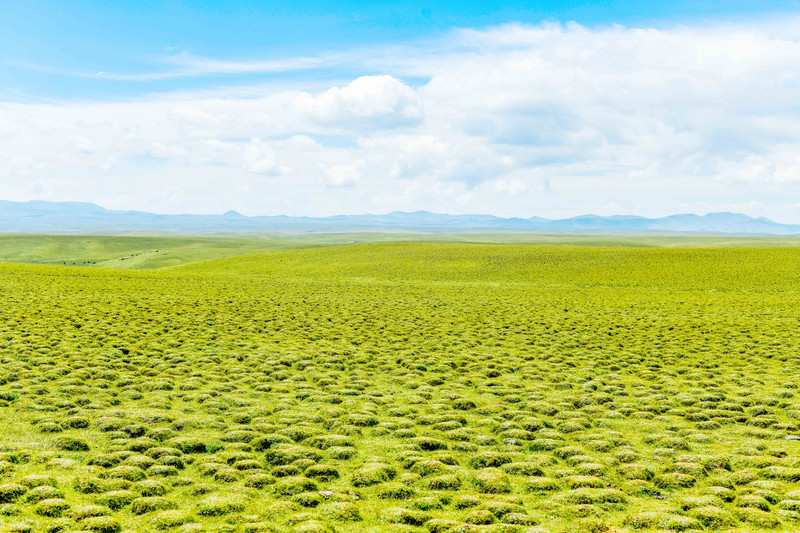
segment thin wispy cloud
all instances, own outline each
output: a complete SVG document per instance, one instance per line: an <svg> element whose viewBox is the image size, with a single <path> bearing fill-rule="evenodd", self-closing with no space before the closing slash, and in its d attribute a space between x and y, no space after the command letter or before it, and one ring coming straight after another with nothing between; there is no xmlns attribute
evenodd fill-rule
<svg viewBox="0 0 800 533"><path fill-rule="evenodd" d="M224 74L279 73L306 70L327 66L336 65L335 61L320 57L301 57L275 60L253 61L227 61L196 56L188 53L181 53L160 58L158 63L170 66L171 70L133 73L77 70L17 61L7 62L15 67L67 76L90 79L138 82L147 82Z"/></svg>
<svg viewBox="0 0 800 533"><path fill-rule="evenodd" d="M189 74L176 71L168 72L126 73L121 73L98 71L89 71L63 68L50 65L45 65L22 61L6 61L8 65L18 68L57 75L94 80L103 80L126 81L143 82L173 79L184 77Z"/></svg>
<svg viewBox="0 0 800 533"><path fill-rule="evenodd" d="M224 73L237 74L285 72L312 69L336 64L335 58L329 56L315 57L292 57L284 59L245 61L229 61L204 57L186 53L181 53L166 57L162 61L177 67L177 73L199 76Z"/></svg>

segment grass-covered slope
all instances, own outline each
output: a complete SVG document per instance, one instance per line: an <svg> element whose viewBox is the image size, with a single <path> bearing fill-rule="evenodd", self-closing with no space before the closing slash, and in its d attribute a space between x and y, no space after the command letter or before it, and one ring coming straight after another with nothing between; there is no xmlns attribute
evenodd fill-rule
<svg viewBox="0 0 800 533"><path fill-rule="evenodd" d="M104 267L132 269L153 269L218 258L300 246L293 246L284 240L277 241L271 238L220 237L108 236L73 235L0 235L0 261L54 264L65 266Z"/></svg>
<svg viewBox="0 0 800 533"><path fill-rule="evenodd" d="M346 246L223 259L152 272L2 264L0 275L0 531L84 531L515 532L695 530L794 531L800 523L800 441L785 438L800 434L800 310L797 305L799 249L641 249L410 244Z"/></svg>
<svg viewBox="0 0 800 533"><path fill-rule="evenodd" d="M800 252L799 248L654 248L545 246L408 243L385 243L300 250L216 260L181 266L175 272L206 274L230 274L294 280L345 280L349 282L388 282L404 284L424 283L523 284L532 288L559 285L573 288L604 287L662 289L669 293L679 290L714 290L744 292L762 289L792 291L800 291L800 271L797 267Z"/></svg>
<svg viewBox="0 0 800 533"><path fill-rule="evenodd" d="M532 233L502 234L494 233L441 235L437 234L343 233L269 234L265 233L192 236L168 235L135 236L131 235L78 235L0 234L0 262L19 262L68 266L101 267L150 270L240 255L361 243L403 242L541 245L556 245L602 247L771 247L800 245L800 237L772 237L692 235L660 235L538 234Z"/></svg>

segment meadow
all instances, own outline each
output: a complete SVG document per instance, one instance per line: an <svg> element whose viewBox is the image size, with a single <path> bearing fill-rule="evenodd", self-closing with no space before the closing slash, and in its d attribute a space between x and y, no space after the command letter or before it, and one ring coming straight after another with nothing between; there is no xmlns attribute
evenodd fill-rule
<svg viewBox="0 0 800 533"><path fill-rule="evenodd" d="M564 237L536 237L541 244L511 244L529 237L509 236L506 244L451 242L340 244L354 236L296 238L293 242L189 240L69 237L85 241L82 249L42 236L39 256L21 257L23 246L0 237L0 258L62 264L0 263L0 532L242 532L597 533L631 531L798 531L800 518L800 247L769 245L769 241L699 240L682 247L678 238L586 237L575 247ZM141 260L121 268L97 268L97 258L120 267L120 256L151 250L175 250L174 264ZM449 240L478 241L489 237L463 236Z"/></svg>
<svg viewBox="0 0 800 533"><path fill-rule="evenodd" d="M653 233L646 235L621 232L615 235L587 232L583 234L533 233L461 233L457 234L415 233L261 233L186 235L154 234L150 235L82 235L0 234L0 262L15 262L69 266L98 267L150 270L221 258L287 250L367 243L422 243L521 244L571 246L615 247L800 247L800 237L704 235L698 236Z"/></svg>

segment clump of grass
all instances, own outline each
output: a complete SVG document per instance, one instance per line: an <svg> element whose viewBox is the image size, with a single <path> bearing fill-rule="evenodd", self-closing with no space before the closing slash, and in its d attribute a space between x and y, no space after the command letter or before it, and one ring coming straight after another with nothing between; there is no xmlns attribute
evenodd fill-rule
<svg viewBox="0 0 800 533"><path fill-rule="evenodd" d="M409 466L412 472L423 477L446 472L450 469L447 464L435 459L430 459L428 460L420 458L420 460L415 461L413 465Z"/></svg>
<svg viewBox="0 0 800 533"><path fill-rule="evenodd" d="M320 509L321 514L334 521L353 522L362 521L362 516L358 508L354 503L345 501L343 502L333 502L323 505Z"/></svg>
<svg viewBox="0 0 800 533"><path fill-rule="evenodd" d="M21 509L16 505L5 503L3 504L0 504L0 516L16 516L21 514Z"/></svg>
<svg viewBox="0 0 800 533"><path fill-rule="evenodd" d="M412 488L402 483L398 483L387 483L380 485L375 495L380 499L407 499L415 495L416 491Z"/></svg>
<svg viewBox="0 0 800 533"><path fill-rule="evenodd" d="M303 507L309 508L313 508L318 506L325 501L324 497L317 492L304 492L292 496L292 501Z"/></svg>
<svg viewBox="0 0 800 533"><path fill-rule="evenodd" d="M458 475L452 474L429 478L426 480L425 485L427 489L437 491L458 491L462 486L462 480Z"/></svg>
<svg viewBox="0 0 800 533"><path fill-rule="evenodd" d="M542 492L555 492L561 490L561 484L555 479L547 477L535 477L533 478L529 478L525 483L525 491L533 493Z"/></svg>
<svg viewBox="0 0 800 533"><path fill-rule="evenodd" d="M538 464L531 462L513 462L509 463L502 464L502 470L508 474L522 476L545 476L545 472Z"/></svg>
<svg viewBox="0 0 800 533"><path fill-rule="evenodd" d="M106 516L111 514L111 511L107 507L98 505L84 505L78 506L72 508L69 514L72 519L79 522L90 518Z"/></svg>
<svg viewBox="0 0 800 533"><path fill-rule="evenodd" d="M381 514L381 518L384 522L392 524L400 524L412 526L421 526L430 519L430 515L423 511L398 507L393 507L384 510Z"/></svg>
<svg viewBox="0 0 800 533"><path fill-rule="evenodd" d="M368 486L377 484L392 480L396 475L396 469L389 465L384 463L368 463L363 466L352 475L351 480L353 486L358 487Z"/></svg>
<svg viewBox="0 0 800 533"><path fill-rule="evenodd" d="M64 494L61 490L49 485L41 485L28 491L25 495L25 501L31 503L36 503L46 499L63 498Z"/></svg>
<svg viewBox="0 0 800 533"><path fill-rule="evenodd" d="M416 437L410 440L415 447L415 448L421 451L429 451L446 450L448 447L447 443L441 440L430 437Z"/></svg>
<svg viewBox="0 0 800 533"><path fill-rule="evenodd" d="M691 516L699 521L704 527L716 530L725 527L729 527L735 524L735 520L731 514L725 510L716 506L709 505L694 508L691 512Z"/></svg>
<svg viewBox="0 0 800 533"><path fill-rule="evenodd" d="M89 444L84 440L75 436L61 435L54 442L55 449L72 452L83 452L91 450Z"/></svg>
<svg viewBox="0 0 800 533"><path fill-rule="evenodd" d="M772 529L780 525L781 521L777 516L772 513L755 508L738 508L735 513L738 519L750 525L760 528Z"/></svg>
<svg viewBox="0 0 800 533"><path fill-rule="evenodd" d="M718 498L725 502L732 502L736 497L736 492L729 487L713 486L706 487L703 491L707 494Z"/></svg>
<svg viewBox="0 0 800 533"><path fill-rule="evenodd" d="M623 464L618 469L619 473L624 479L650 481L655 477L655 473L649 468L645 466L637 464Z"/></svg>
<svg viewBox="0 0 800 533"><path fill-rule="evenodd" d="M743 495L737 498L735 502L736 506L742 508L752 508L759 509L763 511L770 511L770 504L764 497L751 494L747 495Z"/></svg>
<svg viewBox="0 0 800 533"><path fill-rule="evenodd" d="M538 524L538 521L534 518L524 513L509 513L500 518L503 523L515 525L520 526L534 526Z"/></svg>
<svg viewBox="0 0 800 533"><path fill-rule="evenodd" d="M110 491L99 495L95 501L99 504L107 507L113 510L119 510L131 504L131 503L137 496L134 492L127 490L119 490L117 491Z"/></svg>
<svg viewBox="0 0 800 533"><path fill-rule="evenodd" d="M277 494L284 495L293 495L305 492L314 491L318 490L318 485L313 480L300 476L292 476L278 480L274 485L274 490Z"/></svg>
<svg viewBox="0 0 800 533"><path fill-rule="evenodd" d="M207 442L199 438L187 437L177 437L168 441L169 446L178 449L183 453L196 454L204 453L209 450Z"/></svg>
<svg viewBox="0 0 800 533"><path fill-rule="evenodd" d="M511 492L511 485L507 474L501 470L493 468L486 468L476 473L474 480L474 485L479 492L486 494L502 494Z"/></svg>
<svg viewBox="0 0 800 533"><path fill-rule="evenodd" d="M58 483L54 478L48 475L32 474L24 477L20 479L20 483L30 489L32 489L45 486L50 487L57 487Z"/></svg>
<svg viewBox="0 0 800 533"><path fill-rule="evenodd" d="M158 496L164 496L167 492L167 488L161 481L146 479L133 484L132 489L139 492L143 497Z"/></svg>
<svg viewBox="0 0 800 533"><path fill-rule="evenodd" d="M102 474L105 478L123 480L131 482L141 481L147 477L145 472L139 467L128 465L121 465L110 469Z"/></svg>
<svg viewBox="0 0 800 533"><path fill-rule="evenodd" d="M244 508L244 503L239 499L234 497L210 496L200 502L197 513L202 516L222 516L234 513L241 512Z"/></svg>
<svg viewBox="0 0 800 533"><path fill-rule="evenodd" d="M270 475L262 473L257 473L245 477L243 481L243 485L250 488L261 489L273 484L276 482L276 478Z"/></svg>
<svg viewBox="0 0 800 533"><path fill-rule="evenodd" d="M0 485L0 503L11 503L16 501L22 497L28 490L25 486L14 483L8 483L6 484Z"/></svg>
<svg viewBox="0 0 800 533"><path fill-rule="evenodd" d="M167 498L159 496L150 496L148 497L139 497L131 501L131 512L136 515L144 514L156 511L171 510L177 508L177 504L173 501Z"/></svg>
<svg viewBox="0 0 800 533"><path fill-rule="evenodd" d="M472 468L493 468L502 466L512 462L513 460L509 454L499 452L487 451L488 452L483 452L472 457L469 462Z"/></svg>
<svg viewBox="0 0 800 533"><path fill-rule="evenodd" d="M348 460L356 456L357 453L355 449L350 447L335 446L328 449L327 452L330 457L335 460Z"/></svg>
<svg viewBox="0 0 800 533"><path fill-rule="evenodd" d="M321 460L322 456L314 450L295 445L279 444L271 447L265 451L265 459L268 464L275 466L289 465L300 459L309 459L315 462Z"/></svg>
<svg viewBox="0 0 800 533"><path fill-rule="evenodd" d="M38 502L34 507L34 513L41 516L48 517L61 517L71 506L64 500L60 498L52 498L50 499L45 499Z"/></svg>
<svg viewBox="0 0 800 533"><path fill-rule="evenodd" d="M480 498L469 494L460 494L453 499L453 508L459 510L464 509L468 509L472 507L476 507L484 501Z"/></svg>
<svg viewBox="0 0 800 533"><path fill-rule="evenodd" d="M518 514L525 514L524 508L519 504L507 501L489 501L483 503L482 507L489 511L498 518L502 518L509 514L515 513Z"/></svg>
<svg viewBox="0 0 800 533"><path fill-rule="evenodd" d="M660 488L665 489L688 488L693 487L697 480L695 477L688 474L675 472L671 473L667 473L658 475L653 478L654 485Z"/></svg>
<svg viewBox="0 0 800 533"><path fill-rule="evenodd" d="M169 511L164 511L157 514L152 518L153 527L157 529L169 529L181 526L190 522L192 517L187 511L181 510L167 510Z"/></svg>
<svg viewBox="0 0 800 533"><path fill-rule="evenodd" d="M587 488L606 488L606 482L595 476L577 475L579 476L571 476L566 478L567 485L570 489Z"/></svg>
<svg viewBox="0 0 800 533"><path fill-rule="evenodd" d="M471 525L487 525L492 524L497 521L497 519L494 514L487 510L473 510L467 514L464 518L464 522Z"/></svg>
<svg viewBox="0 0 800 533"><path fill-rule="evenodd" d="M122 531L121 525L115 518L108 516L98 516L96 517L92 517L85 519L81 525L83 530L98 533L118 533Z"/></svg>
<svg viewBox="0 0 800 533"><path fill-rule="evenodd" d="M331 481L339 478L340 476L339 471L335 468L333 466L321 464L314 464L305 469L304 474L306 477L319 480L325 482Z"/></svg>
<svg viewBox="0 0 800 533"><path fill-rule="evenodd" d="M581 488L570 490L556 496L557 500L564 503L573 505L582 504L590 505L612 503L623 503L627 502L627 498L624 493L616 489L604 489Z"/></svg>

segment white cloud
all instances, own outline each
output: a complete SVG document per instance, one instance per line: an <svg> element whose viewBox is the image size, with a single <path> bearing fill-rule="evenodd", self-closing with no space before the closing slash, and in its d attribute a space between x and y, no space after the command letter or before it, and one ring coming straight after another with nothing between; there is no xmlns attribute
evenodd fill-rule
<svg viewBox="0 0 800 533"><path fill-rule="evenodd" d="M275 152L270 144L259 139L251 139L249 143L244 148L242 157L245 170L250 172L267 176L274 176L287 173L290 169L277 163Z"/></svg>
<svg viewBox="0 0 800 533"><path fill-rule="evenodd" d="M366 166L366 162L362 159L356 159L348 163L338 165L326 166L322 165L321 168L327 176L325 182L334 187L342 187L353 186L363 179L362 174Z"/></svg>
<svg viewBox="0 0 800 533"><path fill-rule="evenodd" d="M173 74L184 77L226 73L266 73L283 72L309 69L322 66L332 61L317 57L301 57L275 60L255 61L228 61L211 59L183 52L166 58L166 62L180 68Z"/></svg>
<svg viewBox="0 0 800 533"><path fill-rule="evenodd" d="M305 113L314 121L320 124L332 126L336 129L361 128L390 128L418 124L423 116L422 104L416 91L392 76L381 76L364 76L359 78L342 88L334 87L317 96L303 92L297 95L294 103L298 113Z"/></svg>
<svg viewBox="0 0 800 533"><path fill-rule="evenodd" d="M89 139L85 137L79 135L72 138L72 143L75 149L82 152L89 153L93 152L98 149L97 145Z"/></svg>
<svg viewBox="0 0 800 533"><path fill-rule="evenodd" d="M0 118L0 137L9 136L14 133L14 129L12 126L11 120L7 119Z"/></svg>
<svg viewBox="0 0 800 533"><path fill-rule="evenodd" d="M325 83L324 73L308 84L261 85L228 91L168 94L133 101L44 104L0 103L0 196L24 199L61 194L120 207L215 213L230 208L252 213L325 214L403 209L485 212L519 216L565 216L598 209L656 216L679 211L685 206L710 210L732 206L749 213L800 222L800 214L784 200L800 194L800 29L791 23L667 28L584 27L577 25L508 26L454 32L439 41L281 61L220 61L183 54L168 61L182 72L241 73L343 66L384 73Z"/></svg>
<svg viewBox="0 0 800 533"><path fill-rule="evenodd" d="M520 179L502 180L502 179L494 182L494 189L498 192L512 194L517 194L526 192L529 188L527 183Z"/></svg>
<svg viewBox="0 0 800 533"><path fill-rule="evenodd" d="M336 58L305 57L257 61L228 61L202 57L184 52L163 58L162 61L168 69L163 66L156 71L135 73L73 70L21 61L10 61L16 67L43 72L89 79L135 82L148 82L224 74L267 73L279 73L305 70L337 63Z"/></svg>

